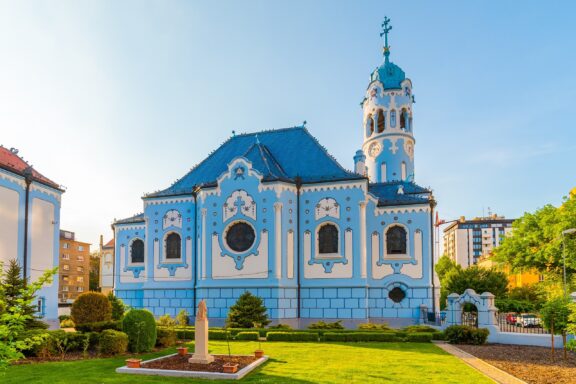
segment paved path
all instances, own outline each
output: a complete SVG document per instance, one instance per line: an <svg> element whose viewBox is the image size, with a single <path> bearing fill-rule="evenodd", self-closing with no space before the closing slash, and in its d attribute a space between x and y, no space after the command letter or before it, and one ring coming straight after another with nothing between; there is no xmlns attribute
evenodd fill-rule
<svg viewBox="0 0 576 384"><path fill-rule="evenodd" d="M510 374L497 368L490 364L460 349L453 345L443 342L433 342L439 347L445 351L457 357L470 366L476 369L496 382L502 384L527 384L526 382L513 376Z"/></svg>

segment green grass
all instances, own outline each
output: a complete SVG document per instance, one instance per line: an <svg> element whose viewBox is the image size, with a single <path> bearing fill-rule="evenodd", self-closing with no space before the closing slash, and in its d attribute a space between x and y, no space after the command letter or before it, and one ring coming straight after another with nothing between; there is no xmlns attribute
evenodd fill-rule
<svg viewBox="0 0 576 384"><path fill-rule="evenodd" d="M427 383L469 383L480 384L493 382L488 379L456 358L446 353L431 343L304 343L262 342L262 349L271 357L269 361L243 379L241 383ZM115 373L115 368L124 365L125 356L118 358L98 359L13 366L8 369L5 377L0 377L0 382L13 383L47 383L51 384L70 383L136 383L140 384L155 383L223 383L227 381L213 381L166 377L119 374ZM250 354L258 347L258 342L231 342L232 354ZM227 352L226 342L214 341L210 343L212 353L222 354ZM143 355L143 360L175 352L173 348L161 352Z"/></svg>

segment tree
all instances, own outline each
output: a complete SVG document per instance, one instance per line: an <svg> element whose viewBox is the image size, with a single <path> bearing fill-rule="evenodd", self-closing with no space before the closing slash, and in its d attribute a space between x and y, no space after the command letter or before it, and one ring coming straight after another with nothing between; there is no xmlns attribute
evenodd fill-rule
<svg viewBox="0 0 576 384"><path fill-rule="evenodd" d="M561 297L557 297L546 302L542 307L540 311L540 314L544 328L550 331L551 335L560 334L563 336L564 353L564 358L566 358L566 332L569 328L570 306L571 301L567 298ZM552 351L554 351L553 335L552 337Z"/></svg>
<svg viewBox="0 0 576 384"><path fill-rule="evenodd" d="M100 259L97 255L97 253L90 254L89 286L89 290L99 292L101 291L100 284Z"/></svg>
<svg viewBox="0 0 576 384"><path fill-rule="evenodd" d="M505 273L497 271L493 269L488 269L476 266L473 266L466 269L457 268L447 273L442 282L441 291L441 304L445 302L448 295L454 293L463 294L465 290L469 288L473 289L478 293L489 292L493 294L498 298L504 298L507 293L508 278Z"/></svg>
<svg viewBox="0 0 576 384"><path fill-rule="evenodd" d="M36 317L37 309L36 305L33 304L35 292L30 292L25 289L27 280L22 277L22 269L16 259L13 259L9 261L8 267L1 281L4 287L4 297L7 309L19 305L23 305L22 313L28 317L25 323L26 329L38 329L36 328L46 329L47 325ZM27 297L23 296L24 292L33 296Z"/></svg>
<svg viewBox="0 0 576 384"><path fill-rule="evenodd" d="M109 300L104 294L96 292L85 292L77 297L72 305L71 312L71 317L75 324L78 325L96 322L108 321L111 320L112 314L112 306Z"/></svg>
<svg viewBox="0 0 576 384"><path fill-rule="evenodd" d="M254 323L258 323L262 326L267 326L270 322L266 313L267 310L263 303L263 301L260 297L252 295L249 291L245 291L239 298L235 304L230 307L227 320L227 326L234 328L250 328L254 327Z"/></svg>
<svg viewBox="0 0 576 384"><path fill-rule="evenodd" d="M568 275L573 275L576 271L576 258L570 256L576 254L576 236L563 236L562 232L567 229L576 227L576 187L567 198L565 197L561 206L557 208L551 205L547 205L537 210L533 213L526 213L512 224L513 230L510 236L506 237L500 246L494 250L495 259L508 263L514 271L525 269L535 269L542 273L552 274L556 276L561 276L563 271L563 262L564 250L562 246L566 245L566 267Z"/></svg>
<svg viewBox="0 0 576 384"><path fill-rule="evenodd" d="M116 297L112 291L108 293L107 298L111 305L111 310L112 310L111 314L112 320L121 320L123 316L126 309L126 307L122 300Z"/></svg>
<svg viewBox="0 0 576 384"><path fill-rule="evenodd" d="M14 305L9 306L7 302L7 291L14 295L13 287L9 287L4 284L0 284L0 370L4 370L10 363L24 357L22 352L42 343L48 337L48 333L41 330L25 337L26 324L33 316L27 313L27 310L34 300L36 292L42 288L43 286L52 282L53 276L58 272L58 267L47 271L36 281L27 284L16 293L17 298ZM6 275L4 270L4 266L0 261L0 281L5 281Z"/></svg>
<svg viewBox="0 0 576 384"><path fill-rule="evenodd" d="M438 260L438 261L435 266L435 270L441 282L447 274L449 272L454 270L461 269L461 266L451 259L445 254Z"/></svg>

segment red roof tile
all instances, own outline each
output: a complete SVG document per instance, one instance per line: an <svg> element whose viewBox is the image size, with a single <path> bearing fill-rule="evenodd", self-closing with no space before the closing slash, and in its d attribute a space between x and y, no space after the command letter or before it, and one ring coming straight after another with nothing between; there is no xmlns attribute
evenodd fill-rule
<svg viewBox="0 0 576 384"><path fill-rule="evenodd" d="M0 168L2 168L22 176L25 176L26 169L30 167L32 174L32 178L33 180L51 187L61 190L60 186L56 183L44 176L34 169L18 155L16 150L10 149L0 146Z"/></svg>
<svg viewBox="0 0 576 384"><path fill-rule="evenodd" d="M113 239L112 239L103 246L105 248L109 248L114 247L115 242L113 237Z"/></svg>

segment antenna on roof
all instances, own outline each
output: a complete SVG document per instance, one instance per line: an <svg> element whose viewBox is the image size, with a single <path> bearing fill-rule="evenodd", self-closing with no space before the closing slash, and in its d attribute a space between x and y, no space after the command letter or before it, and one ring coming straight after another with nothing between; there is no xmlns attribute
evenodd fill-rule
<svg viewBox="0 0 576 384"><path fill-rule="evenodd" d="M305 119L302 124L302 127L305 128L307 123L307 122Z"/></svg>
<svg viewBox="0 0 576 384"><path fill-rule="evenodd" d="M13 147L11 149L10 147L10 152L16 155L18 154L19 150Z"/></svg>
<svg viewBox="0 0 576 384"><path fill-rule="evenodd" d="M235 130L232 130L232 136L234 137L236 134Z"/></svg>

